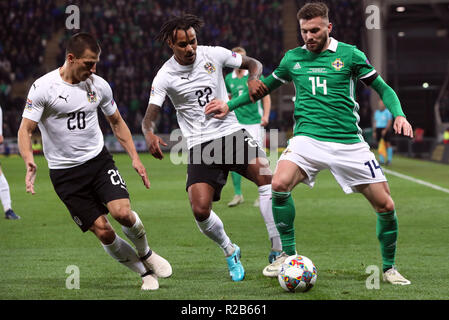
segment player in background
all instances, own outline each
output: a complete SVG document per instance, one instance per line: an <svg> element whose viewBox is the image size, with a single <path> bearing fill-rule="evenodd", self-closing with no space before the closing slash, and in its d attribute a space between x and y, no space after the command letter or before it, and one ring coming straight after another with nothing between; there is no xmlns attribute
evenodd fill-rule
<svg viewBox="0 0 449 320"><path fill-rule="evenodd" d="M260 95L264 92L258 80L262 72L262 65L255 59L238 54L222 47L200 46L197 42L197 35L204 22L194 15L187 14L180 17L175 17L164 23L157 38L168 45L173 52L173 56L165 62L153 80L148 108L142 123L142 129L150 152L155 158L162 159L163 154L159 145L168 145L154 133L155 122L166 97L170 98L177 112L177 120L187 144L189 155L186 188L195 220L201 232L213 241L223 250L232 281L240 281L244 279L245 271L240 259L241 255L240 247L232 242L225 230L221 219L212 209L212 201L218 201L229 171L236 171L252 181L258 186L260 198L260 208L271 221L267 224L270 232L276 229L271 211L271 172L264 152L238 122L234 113L229 114L223 121L204 114L205 105L214 99L228 99L223 76L223 67L249 69L248 86L250 94Z"/></svg>
<svg viewBox="0 0 449 320"><path fill-rule="evenodd" d="M61 67L48 73L35 81L30 89L18 134L19 151L26 165L26 191L35 195L34 184L37 169L32 152L31 135L38 125L42 135L44 153L50 169L50 177L56 192L68 209L73 219L83 232L91 230L101 242L104 249L110 256L142 277L142 290L155 290L159 288L158 277L167 277L171 275L172 269L169 263L150 249L147 241L145 228L137 213L131 209L127 187L114 163L113 158L104 145L104 139L98 122L97 111L99 107L110 124L115 136L131 158L133 167L141 178L144 185L147 189L151 186L146 171L137 153L129 129L121 116L113 99L112 90L106 81L95 74L101 50L95 38L87 33L79 33L72 36L67 43L65 64ZM106 217L107 212L122 225L123 232L135 246L136 250L126 241L117 235Z"/></svg>
<svg viewBox="0 0 449 320"><path fill-rule="evenodd" d="M266 95L263 99L234 110L239 122L251 135L259 144L263 149L265 146L264 142L265 134L264 127L268 124L271 105L271 100L270 95ZM248 71L243 69L235 69L225 77L225 82L229 97L230 98L239 96L247 87ZM241 188L241 175L235 172L231 171L231 176L234 189L234 197L228 204L229 207L234 207L244 202L244 199ZM236 47L231 50L245 56L247 51L241 47ZM254 206L259 206L259 199L257 198L254 203Z"/></svg>
<svg viewBox="0 0 449 320"><path fill-rule="evenodd" d="M390 111L386 108L384 103L380 99L379 104L379 108L375 111L374 115L373 128L373 138L379 143L380 139L384 139L386 146L387 156L386 163L385 160L384 155L379 154L379 159L380 164L384 164L388 165L391 164L393 156L393 149L391 145L391 130L393 122L393 117Z"/></svg>
<svg viewBox="0 0 449 320"><path fill-rule="evenodd" d="M413 137L412 127L406 119L397 95L384 81L367 59L364 53L354 46L343 43L329 37L332 27L328 17L328 7L323 3L308 3L299 10L297 16L301 32L305 45L288 51L281 61L277 69L268 77L262 81L270 92L285 83L293 81L296 91L294 114L295 120L294 135L279 160L272 180L273 198L272 203L274 219L282 240L283 254L274 262L263 270L263 274L269 277L276 277L285 258L296 253L296 247L294 223L296 212L291 193L292 189L301 182L312 187L318 173L322 170L329 169L345 193L361 192L371 204L377 215L376 234L380 243L383 266L383 279L389 283L404 285L411 284L397 270L395 266L396 246L398 233L398 221L394 204L387 181L367 143L363 139L362 132L358 125L359 117L357 113L359 106L355 100L355 82L360 79L364 84L372 87L380 96L395 118L393 126L395 133ZM227 103L217 100L212 101L206 108L206 115L213 114L217 118L223 118L230 111L249 102L248 93L241 96Z"/></svg>
<svg viewBox="0 0 449 320"><path fill-rule="evenodd" d="M5 218L12 220L16 220L20 219L20 216L16 215L11 206L12 205L11 201L10 190L8 182L0 166L0 199L4 208ZM3 113L0 105L0 144L3 144L4 140L3 133Z"/></svg>

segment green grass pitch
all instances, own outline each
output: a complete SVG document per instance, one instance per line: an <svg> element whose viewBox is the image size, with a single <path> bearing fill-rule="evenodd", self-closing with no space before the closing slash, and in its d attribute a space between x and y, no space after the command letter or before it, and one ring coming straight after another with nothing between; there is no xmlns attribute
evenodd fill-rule
<svg viewBox="0 0 449 320"><path fill-rule="evenodd" d="M222 300L322 300L383 299L404 300L449 299L448 251L449 235L449 194L390 175L389 182L399 219L399 232L397 262L400 272L413 282L410 286L401 287L380 283L379 289L366 289L367 267L371 265L381 266L379 247L375 232L376 216L369 204L360 194L345 195L329 172L321 172L313 189L300 185L293 192L296 208L295 222L298 252L312 259L318 270L317 284L310 292L293 294L282 291L276 279L265 278L261 271L267 264L269 242L264 224L259 212L252 204L257 194L257 188L251 183L243 179L245 203L235 208L225 206L234 194L230 180L222 192L222 200L212 207L223 220L228 236L242 248L242 261L246 270L246 277L243 282L233 283L229 278L225 260L221 250L211 241L201 234L194 221L185 189L186 165L172 165L168 153L162 161L151 158L148 154L140 155L149 172L152 189L146 190L125 154L115 154L115 159L122 176L126 180L131 197L132 208L138 212L146 228L151 248L171 261L174 272L171 278L160 280L160 290L153 292L141 292L140 278L108 256L92 233L83 234L71 219L65 207L55 194L48 175L47 164L43 157L36 157L38 172L34 196L25 193L24 179L25 171L23 162L17 155L1 159L1 164L10 186L14 210L23 218L18 221L0 220L0 299L75 299ZM396 156L390 169L449 189L449 166ZM80 271L80 289L66 289L66 267L76 265ZM116 231L125 238L119 225L108 216Z"/></svg>

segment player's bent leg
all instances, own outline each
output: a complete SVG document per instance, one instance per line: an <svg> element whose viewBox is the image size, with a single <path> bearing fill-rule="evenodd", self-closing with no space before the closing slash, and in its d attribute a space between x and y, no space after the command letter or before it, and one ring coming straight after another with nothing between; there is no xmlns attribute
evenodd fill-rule
<svg viewBox="0 0 449 320"><path fill-rule="evenodd" d="M89 229L89 230L93 232L103 245L108 245L112 243L115 239L116 235L114 230L112 226L107 219L105 215L102 215L97 218Z"/></svg>
<svg viewBox="0 0 449 320"><path fill-rule="evenodd" d="M103 215L95 220L89 230L93 232L101 242L104 249L112 258L131 270L139 274L142 278L143 283L141 288L144 290L155 290L159 288L157 277L152 274L152 272L148 272L132 247L124 240L117 235L105 216Z"/></svg>
<svg viewBox="0 0 449 320"><path fill-rule="evenodd" d="M283 250L287 255L294 255L296 251L294 221L296 213L295 206L291 194L291 190L299 183L307 177L303 170L294 163L287 160L280 160L278 164L272 180L272 206L273 214L276 225L281 237Z"/></svg>
<svg viewBox="0 0 449 320"><path fill-rule="evenodd" d="M393 200L391 197L389 187L387 181L378 183L356 186L357 190L365 196L371 204L376 212L377 216L376 231L376 235L379 240L383 264L382 266L384 274L383 277L384 280L393 284L398 284L405 285L411 283L406 279L396 270L395 266L396 246L398 235L398 221Z"/></svg>
<svg viewBox="0 0 449 320"><path fill-rule="evenodd" d="M245 272L242 264L240 260L241 254L240 248L236 244L232 244L231 240L225 232L223 223L216 213L212 209L212 203L214 192L213 187L206 183L195 183L188 187L188 193L191 206L198 227L202 233L217 244L223 250L227 263L230 275L233 281L240 281L244 279Z"/></svg>
<svg viewBox="0 0 449 320"><path fill-rule="evenodd" d="M296 247L294 221L296 213L294 203L291 194L291 190L299 183L306 178L305 172L294 163L287 160L280 160L277 165L272 181L272 209L274 220L282 242L282 247L283 253L279 256L269 265L264 268L263 274L268 277L275 277L279 274L282 264L288 256L296 254Z"/></svg>
<svg viewBox="0 0 449 320"><path fill-rule="evenodd" d="M209 218L210 212L212 208L212 203L213 199L214 191L213 187L207 183L196 183L189 186L188 190L188 194L191 207L193 213L196 221L203 221Z"/></svg>
<svg viewBox="0 0 449 320"><path fill-rule="evenodd" d="M133 226L136 221L135 217L132 213L129 199L125 198L109 201L106 205L112 217L118 222L122 225L129 227Z"/></svg>
<svg viewBox="0 0 449 320"><path fill-rule="evenodd" d="M172 268L169 262L152 250L150 249L146 235L146 231L142 222L136 212L131 210L129 199L123 199L113 200L107 203L108 210L111 214L122 226L122 230L131 242L135 245L138 255L143 263L147 270L153 272L157 277L166 278L172 276Z"/></svg>
<svg viewBox="0 0 449 320"><path fill-rule="evenodd" d="M272 175L266 158L257 158L250 163L246 169L246 176L258 186L259 200L258 206L261 214L266 226L271 245L271 250L268 256L268 261L271 263L282 253L282 246L280 236L274 221L271 202L272 196L271 183Z"/></svg>

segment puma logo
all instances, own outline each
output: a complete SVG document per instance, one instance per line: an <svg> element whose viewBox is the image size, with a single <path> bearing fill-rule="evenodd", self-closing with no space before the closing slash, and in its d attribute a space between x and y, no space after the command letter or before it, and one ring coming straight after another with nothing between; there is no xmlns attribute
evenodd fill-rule
<svg viewBox="0 0 449 320"><path fill-rule="evenodd" d="M66 103L68 103L67 98L68 98L68 94L66 97L64 97L60 95L59 94L59 98L60 98L66 101Z"/></svg>

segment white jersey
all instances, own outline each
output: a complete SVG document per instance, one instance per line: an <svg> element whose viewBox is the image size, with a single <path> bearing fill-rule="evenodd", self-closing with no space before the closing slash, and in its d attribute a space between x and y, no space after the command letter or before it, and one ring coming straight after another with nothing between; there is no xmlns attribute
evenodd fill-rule
<svg viewBox="0 0 449 320"><path fill-rule="evenodd" d="M70 84L62 80L58 69L48 73L35 81L30 89L24 111L22 116L33 121L37 122L42 136L44 154L47 160L50 169L61 169L74 167L84 163L98 155L104 146L104 139L98 122L97 109L100 108L106 116L113 115L117 108L114 102L110 86L104 79L94 74L85 81L75 84Z"/></svg>
<svg viewBox="0 0 449 320"><path fill-rule="evenodd" d="M226 136L242 128L233 112L229 113L223 120L216 119L211 116L206 116L204 112L206 105L215 98L226 102L229 100L223 76L223 67L237 68L241 66L242 60L241 55L221 47L197 46L196 57L194 64L185 66L178 63L173 56L163 65L153 80L149 102L151 104L162 106L167 95L176 109L178 122L181 130L187 141L187 145L189 149L195 145Z"/></svg>

